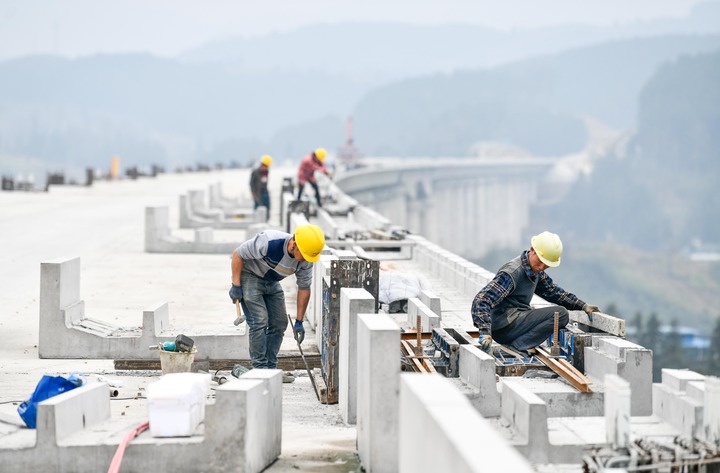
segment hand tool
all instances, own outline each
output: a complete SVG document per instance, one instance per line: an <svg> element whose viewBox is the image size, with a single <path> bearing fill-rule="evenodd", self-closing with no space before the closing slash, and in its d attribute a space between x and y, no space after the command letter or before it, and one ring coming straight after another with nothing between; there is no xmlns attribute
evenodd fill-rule
<svg viewBox="0 0 720 473"><path fill-rule="evenodd" d="M293 337L297 343L300 353L306 368L308 374L317 397L318 401L321 401L319 393L315 382L314 377L308 365L301 347L301 343L295 338L295 334L293 331ZM286 314L290 324L292 328L293 322L290 314Z"/></svg>
<svg viewBox="0 0 720 473"><path fill-rule="evenodd" d="M245 321L245 317L241 309L239 300L236 300L235 303L236 304L237 316L234 322L234 325L237 326Z"/></svg>

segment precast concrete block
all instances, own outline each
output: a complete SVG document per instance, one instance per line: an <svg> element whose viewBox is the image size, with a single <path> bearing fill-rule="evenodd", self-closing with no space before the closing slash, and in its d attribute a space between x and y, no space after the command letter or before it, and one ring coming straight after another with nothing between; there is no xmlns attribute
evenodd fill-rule
<svg viewBox="0 0 720 473"><path fill-rule="evenodd" d="M720 442L720 378L713 376L707 376L705 383L704 416L703 424L704 436L707 441L716 443Z"/></svg>
<svg viewBox="0 0 720 473"><path fill-rule="evenodd" d="M500 415L501 397L497 389L495 365L495 358L481 350L475 346L465 344L460 346L459 355L459 377L466 383L478 391L478 394L470 399L472 404L479 413L484 417L496 417Z"/></svg>
<svg viewBox="0 0 720 473"><path fill-rule="evenodd" d="M705 390L705 378L701 381L689 381L686 386L686 395L700 404L704 404Z"/></svg>
<svg viewBox="0 0 720 473"><path fill-rule="evenodd" d="M210 227L201 227L195 229L194 236L194 242L199 243L213 243L213 229Z"/></svg>
<svg viewBox="0 0 720 473"><path fill-rule="evenodd" d="M442 316L441 303L440 299L434 292L427 290L421 290L418 297L431 311L439 316Z"/></svg>
<svg viewBox="0 0 720 473"><path fill-rule="evenodd" d="M80 302L80 257L75 257L70 259L60 258L41 263L41 281L39 307L39 337L38 350L40 359L56 354L64 348L64 342L58 335L66 331L66 322L61 315L61 310L76 304L76 311L71 311L71 319L82 319L84 315L84 306L77 306Z"/></svg>
<svg viewBox="0 0 720 473"><path fill-rule="evenodd" d="M208 208L205 198L205 192L202 190L189 190L188 193L191 212L195 215L215 221L219 221L223 218L223 214L222 210Z"/></svg>
<svg viewBox="0 0 720 473"><path fill-rule="evenodd" d="M58 446L71 435L84 429L95 425L110 418L110 398L108 394L108 385L104 383L90 383L50 398L38 404L36 430L37 428L37 445L41 448L49 448L53 449Z"/></svg>
<svg viewBox="0 0 720 473"><path fill-rule="evenodd" d="M661 370L661 380L662 384L675 391L685 392L687 388L687 384L692 381L705 381L705 376L699 373L685 369L664 369Z"/></svg>
<svg viewBox="0 0 720 473"><path fill-rule="evenodd" d="M343 420L348 424L355 424L357 416L357 350L358 330L357 326L358 314L363 313L373 313L375 309L375 299L369 292L362 288L342 288L340 296L339 375L338 384L339 382L338 403Z"/></svg>
<svg viewBox="0 0 720 473"><path fill-rule="evenodd" d="M321 208L317 210L317 222L318 226L322 229L326 239L333 240L338 238L338 226L334 218L324 209Z"/></svg>
<svg viewBox="0 0 720 473"><path fill-rule="evenodd" d="M546 404L540 398L522 385L522 380L505 378L502 382L502 404L501 415L504 420L510 424L512 429L517 433L524 454L532 463L548 463L549 442Z"/></svg>
<svg viewBox="0 0 720 473"><path fill-rule="evenodd" d="M630 386L628 382L616 375L610 374L605 377L605 390L604 399L607 442L616 449L621 448L628 448L630 441L630 417L631 395Z"/></svg>
<svg viewBox="0 0 720 473"><path fill-rule="evenodd" d="M440 315L435 313L418 298L408 298L408 314L407 321L409 327L415 328L417 324L417 316L421 316L421 324L422 328L421 331L426 332L430 332L435 328L440 327L441 318Z"/></svg>
<svg viewBox="0 0 720 473"><path fill-rule="evenodd" d="M159 353L148 350L148 346L154 345L178 335L170 327L167 303L158 303L143 312L143 325L139 327L117 327L98 320L85 317L83 301L79 300L80 276L80 258L54 260L41 263L40 314L38 351L40 358L65 358L157 359ZM186 335L192 337L199 348L198 359L249 358L249 344L247 330L242 331L235 327L224 327L220 329L210 329L202 333L184 331Z"/></svg>
<svg viewBox="0 0 720 473"><path fill-rule="evenodd" d="M593 347L585 347L584 356L584 363L586 375L601 386L606 374L616 374L630 383L632 400L631 405L631 416L646 416L652 414L652 351L626 340L610 336L605 337L593 337Z"/></svg>
<svg viewBox="0 0 720 473"><path fill-rule="evenodd" d="M265 423L266 427L257 431L251 432L250 435L263 435L264 437L259 439L259 455L262 459L262 463L269 464L281 455L282 439L282 370L276 369L252 369L241 375L239 379L245 379L258 380L262 381L265 388L264 394L267 394L267 405L262 404L267 407Z"/></svg>
<svg viewBox="0 0 720 473"><path fill-rule="evenodd" d="M216 403L206 407L206 421L205 432L208 460L204 466L210 471L229 471L260 472L276 459L263 456L270 450L264 444L268 438L275 438L275 435L267 433L267 429L274 429L274 425L267 422L268 418L274 418L277 414L272 413L273 404L272 400L273 396L267 391L265 380L255 379L237 379L216 387Z"/></svg>
<svg viewBox="0 0 720 473"><path fill-rule="evenodd" d="M688 396L683 392L675 390L664 384L657 383L653 385L653 414L679 430L684 436L696 436L702 432L702 428L703 404L696 401Z"/></svg>
<svg viewBox="0 0 720 473"><path fill-rule="evenodd" d="M494 427L475 410L468 399L448 380L437 374L404 373L400 377L400 402L399 469L399 473L430 472L449 472L458 473L506 471L516 473L529 473L533 470L529 463L500 435L493 432Z"/></svg>
<svg viewBox="0 0 720 473"><path fill-rule="evenodd" d="M357 446L360 459L365 471L369 473L396 473L398 469L398 438L404 436L399 434L398 428L400 360L397 356L400 344L400 327L386 314L358 314L357 353Z"/></svg>

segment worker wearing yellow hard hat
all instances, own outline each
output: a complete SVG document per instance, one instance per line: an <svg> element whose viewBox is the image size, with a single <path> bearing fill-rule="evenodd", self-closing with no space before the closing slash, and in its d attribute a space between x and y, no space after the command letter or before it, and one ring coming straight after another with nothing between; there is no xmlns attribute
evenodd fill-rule
<svg viewBox="0 0 720 473"><path fill-rule="evenodd" d="M292 234L280 231L267 229L241 244L232 254L231 267L231 287L229 294L232 302L241 304L249 330L249 350L253 367L274 369L277 365L277 355L280 349L288 322L283 289L280 284L281 280L295 273L298 290L296 298L297 313L293 329L297 342L302 343L304 336L303 321L310 297L313 269L313 263L319 260L321 252L325 246L325 237L319 226L307 224L298 226ZM284 377L284 381L290 381Z"/></svg>
<svg viewBox="0 0 720 473"><path fill-rule="evenodd" d="M305 184L308 183L312 186L315 192L317 206L322 207L322 202L320 192L315 175L316 172L321 172L328 176L330 174L324 163L327 153L324 148L318 148L306 156L301 162L298 172L298 192L297 199L300 200L304 190Z"/></svg>
<svg viewBox="0 0 720 473"><path fill-rule="evenodd" d="M254 210L263 205L267 209L266 220L269 219L270 209L270 200L268 188L269 168L272 164L272 156L265 154L260 159L260 165L252 171L250 179L250 188L254 203Z"/></svg>
<svg viewBox="0 0 720 473"><path fill-rule="evenodd" d="M545 269L559 267L564 246L558 235L545 231L530 238L530 248L514 259L502 266L491 281L477 293L472 303L471 314L474 325L479 329L479 347L489 353L494 340L523 355L527 355L527 350L537 347L554 332L555 313L557 313L559 329L565 328L569 320L568 310L581 310L587 315L588 323L592 323L592 313L601 311L598 307L586 303L573 294L556 285L546 273ZM536 294L554 305L534 309L531 305L532 296Z"/></svg>

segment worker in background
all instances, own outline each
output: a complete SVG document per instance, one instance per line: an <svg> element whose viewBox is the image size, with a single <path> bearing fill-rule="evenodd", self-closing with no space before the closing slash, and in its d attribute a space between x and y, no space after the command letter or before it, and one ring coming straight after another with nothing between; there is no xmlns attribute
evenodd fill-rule
<svg viewBox="0 0 720 473"><path fill-rule="evenodd" d="M270 201L268 189L268 184L269 168L272 163L272 157L269 155L263 155L260 160L260 165L252 171L250 179L250 188L254 202L254 210L261 206L267 207L266 221L269 217L270 211Z"/></svg>
<svg viewBox="0 0 720 473"><path fill-rule="evenodd" d="M233 252L231 265L232 283L229 295L234 304L238 300L244 312L249 329L249 350L253 368L276 368L278 354L288 322L284 293L279 281L295 273L298 290L296 303L297 309L293 332L298 343L302 343L304 336L303 320L310 298L313 262L317 262L325 245L324 235L319 226L306 224L297 227L294 234L273 230L267 230L244 242Z"/></svg>
<svg viewBox="0 0 720 473"><path fill-rule="evenodd" d="M301 162L298 174L298 184L299 186L297 199L300 200L304 189L305 183L309 183L314 188L318 207L322 207L321 196L315 176L315 172L319 171L329 176L329 172L325 166L324 162L326 155L326 150L323 148L317 148L315 151L307 155Z"/></svg>
<svg viewBox="0 0 720 473"><path fill-rule="evenodd" d="M576 296L557 286L545 272L548 267L559 267L563 248L562 243L558 235L545 231L531 238L531 248L500 268L495 276L475 297L472 304L471 312L473 323L479 330L479 340L480 348L489 353L493 339L527 356L527 350L538 346L554 332L554 313L559 312L559 328L564 328L569 320L568 310L583 310L592 321L592 312L599 312L600 308L585 303ZM555 305L536 309L531 308L530 303L534 293Z"/></svg>

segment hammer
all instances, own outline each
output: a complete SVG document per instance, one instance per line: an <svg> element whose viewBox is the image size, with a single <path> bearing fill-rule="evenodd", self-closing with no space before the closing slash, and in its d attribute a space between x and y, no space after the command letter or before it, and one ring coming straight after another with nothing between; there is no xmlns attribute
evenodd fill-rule
<svg viewBox="0 0 720 473"><path fill-rule="evenodd" d="M242 312L240 305L239 300L234 301L236 304L237 316L234 322L233 322L235 326L237 326L245 321L245 317L243 313Z"/></svg>

